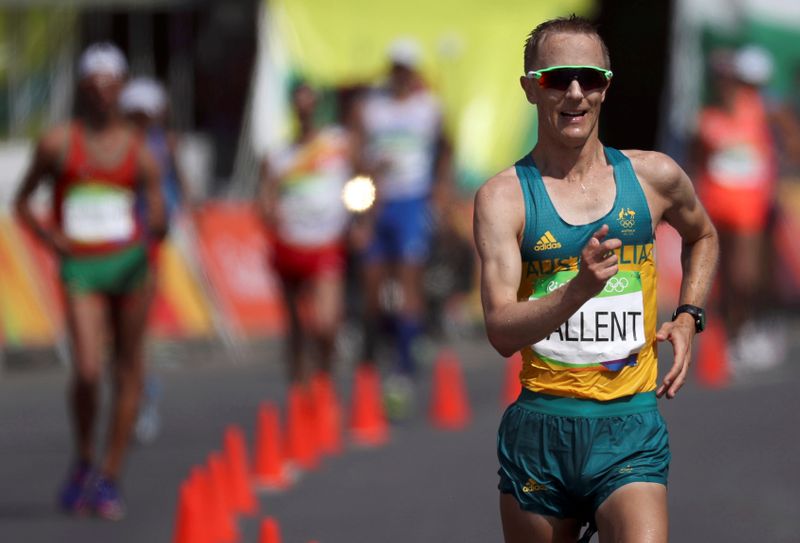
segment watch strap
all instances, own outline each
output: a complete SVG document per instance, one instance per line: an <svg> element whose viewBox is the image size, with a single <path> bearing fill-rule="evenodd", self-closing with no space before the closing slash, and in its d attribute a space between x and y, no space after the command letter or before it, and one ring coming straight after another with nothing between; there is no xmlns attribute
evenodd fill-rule
<svg viewBox="0 0 800 543"><path fill-rule="evenodd" d="M684 304L675 309L671 319L674 321L680 313L687 313L692 316L695 322L695 330L697 334L703 331L705 327L705 316L704 309L700 307L689 304Z"/></svg>

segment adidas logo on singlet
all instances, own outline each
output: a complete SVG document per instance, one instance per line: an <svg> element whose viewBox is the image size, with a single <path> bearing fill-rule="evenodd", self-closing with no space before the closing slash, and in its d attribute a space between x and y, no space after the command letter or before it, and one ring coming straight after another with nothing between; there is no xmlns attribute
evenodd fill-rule
<svg viewBox="0 0 800 543"><path fill-rule="evenodd" d="M548 229L538 241L534 247L534 251L541 251L561 248L562 244L556 240L556 239Z"/></svg>

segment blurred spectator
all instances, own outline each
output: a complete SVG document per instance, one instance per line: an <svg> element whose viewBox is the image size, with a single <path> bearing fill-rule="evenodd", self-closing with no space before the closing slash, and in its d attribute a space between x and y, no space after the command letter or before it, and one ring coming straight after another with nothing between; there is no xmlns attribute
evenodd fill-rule
<svg viewBox="0 0 800 543"><path fill-rule="evenodd" d="M169 107L167 94L162 84L152 78L138 77L129 81L120 95L120 109L139 132L158 163L161 176L161 189L164 200L167 223L172 223L179 209L190 200L187 182L177 166L176 153L178 142L177 134L167 128L167 118ZM160 414L158 410L162 388L161 383L151 371L145 379L143 395L134 431L135 438L141 443L150 443L157 437L160 427ZM157 267L161 238L148 240L153 273L157 273ZM147 220L147 199L139 197L137 201L137 212L143 221ZM155 297L157 280L151 282L151 296Z"/></svg>
<svg viewBox="0 0 800 543"><path fill-rule="evenodd" d="M73 418L76 444L74 459L58 500L66 512L79 513L90 511L104 518L118 520L126 514L118 484L124 456L130 439L142 387L143 349L152 277L145 241L146 231L156 236L164 235L165 225L157 164L139 135L126 124L118 109L118 97L126 78L127 64L122 52L110 43L92 44L83 54L78 65L80 113L71 123L48 130L40 140L15 202L19 217L59 258L74 369L70 390L70 405ZM95 466L94 433L107 333L113 338L112 362L114 398L104 462ZM35 218L29 205L32 194L45 180L52 180L54 227ZM136 193L143 190L149 207L148 225L142 224L135 212Z"/></svg>
<svg viewBox="0 0 800 543"><path fill-rule="evenodd" d="M161 173L161 185L168 222L172 220L181 207L191 201L191 197L187 181L178 166L176 158L179 141L178 135L168 128L169 101L164 86L156 80L145 77L138 77L129 81L120 95L120 108L125 115L141 133L159 165ZM141 199L139 212L145 213L146 200Z"/></svg>
<svg viewBox="0 0 800 543"><path fill-rule="evenodd" d="M310 377L306 359L316 360L317 369L325 373L331 373L336 336L343 312L344 244L348 215L342 200L342 192L345 182L352 176L353 142L347 131L339 125L318 126L315 116L319 98L317 92L304 82L292 91L292 106L298 122L298 134L290 147L263 160L261 186L258 197L258 207L272 243L272 263L283 284L283 294L289 322L287 353L289 378L293 382L304 382ZM310 354L305 348L307 335L317 351Z"/></svg>
<svg viewBox="0 0 800 543"><path fill-rule="evenodd" d="M800 185L800 91L800 63L794 67L792 86L787 96L771 96L770 119L777 145L779 168L779 178L781 182L786 182L796 185Z"/></svg>
<svg viewBox="0 0 800 543"><path fill-rule="evenodd" d="M729 336L729 362L734 373L754 364L771 365L780 355L778 345L758 322L766 306L773 267L769 260L770 226L776 200L777 157L770 129L768 109L760 91L772 75L773 63L769 52L754 46L747 46L735 51L719 50L712 52L710 59L714 88L714 102L701 110L694 153L697 172L698 194L720 233L721 254L717 302Z"/></svg>
<svg viewBox="0 0 800 543"><path fill-rule="evenodd" d="M389 326L396 342L397 358L385 387L390 417L401 418L409 414L413 395L413 380L416 374L415 345L423 330L425 303L422 283L424 266L430 254L435 218L447 199L450 186L451 150L442 130L442 113L438 100L426 87L417 70L421 52L417 43L409 39L398 39L389 48L390 72L385 87L374 90L362 102L356 120L361 148L360 166L374 178L377 190L377 201L362 257L365 295L365 361L375 361L381 311L394 314Z"/></svg>

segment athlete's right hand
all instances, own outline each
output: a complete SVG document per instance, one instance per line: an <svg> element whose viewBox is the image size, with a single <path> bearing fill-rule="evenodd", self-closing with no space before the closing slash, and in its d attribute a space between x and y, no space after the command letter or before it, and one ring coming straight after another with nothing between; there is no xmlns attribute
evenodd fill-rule
<svg viewBox="0 0 800 543"><path fill-rule="evenodd" d="M61 233L57 231L50 231L45 234L44 241L58 256L68 256L70 253L70 244L67 238Z"/></svg>
<svg viewBox="0 0 800 543"><path fill-rule="evenodd" d="M607 281L618 272L618 258L614 251L622 246L622 241L616 238L604 239L609 230L608 225L604 225L594 233L582 250L578 273L572 282L575 287L579 287L587 299L593 297L603 289Z"/></svg>

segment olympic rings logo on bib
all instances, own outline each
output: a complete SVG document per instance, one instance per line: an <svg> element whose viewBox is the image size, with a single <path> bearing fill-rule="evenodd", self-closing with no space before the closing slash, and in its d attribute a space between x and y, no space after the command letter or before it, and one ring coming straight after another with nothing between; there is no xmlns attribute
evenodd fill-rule
<svg viewBox="0 0 800 543"><path fill-rule="evenodd" d="M603 290L607 293L622 293L629 286L629 282L626 277L622 277L612 276L607 282Z"/></svg>

